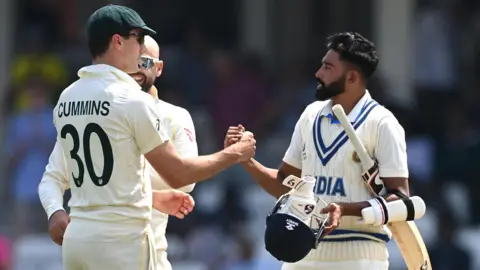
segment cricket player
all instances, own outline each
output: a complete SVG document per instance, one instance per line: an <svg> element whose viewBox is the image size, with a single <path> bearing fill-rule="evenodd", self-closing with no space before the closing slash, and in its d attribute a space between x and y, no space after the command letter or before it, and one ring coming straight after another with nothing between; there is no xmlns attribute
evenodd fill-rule
<svg viewBox="0 0 480 270"><path fill-rule="evenodd" d="M316 101L305 109L295 126L289 147L278 170L267 168L252 159L241 164L265 190L277 198L289 191L281 182L289 175L304 176L308 175L316 177L315 194L331 205L322 209L323 213L331 212L336 206L340 207L341 215L339 226L322 239L317 249L312 249L305 258L295 263L284 263L282 270L321 270L325 269L348 270L388 270L388 255L386 244L392 236L386 226L361 225L358 221L361 216L361 210L371 205L373 199L361 178L362 170L360 162L342 127L332 113L332 106L337 103L342 105L370 155L377 160L379 168L379 176L383 180L387 193L382 199L389 201L400 199L391 193L398 190L409 197L408 174L405 137L404 131L393 114L374 100L366 89L367 79L376 71L378 56L374 44L359 34L347 32L335 34L327 38L327 52L322 61L322 65L315 75L319 83L316 92ZM239 139L244 127L240 125L236 127L230 127L225 140L226 147Z"/></svg>
<svg viewBox="0 0 480 270"><path fill-rule="evenodd" d="M162 118L160 122L163 128L167 133L180 156L185 157L191 157L198 156L198 149L195 134L195 130L192 118L188 111L185 109L158 99L157 90L154 84L157 78L161 75L163 68L163 61L159 60L160 54L160 48L156 41L150 36L145 36L145 48L141 58L141 69L136 73L130 74L137 82L141 86L143 91L148 92L155 100L157 108ZM157 269L168 270L172 269L167 257L167 240L165 234L168 221L168 215L153 208L152 217L152 226L155 237L155 245L157 254L158 264ZM147 169L150 175L153 190L167 190L172 189L151 166L147 163ZM195 184L191 184L178 189L185 192L191 192L194 188Z"/></svg>
<svg viewBox="0 0 480 270"><path fill-rule="evenodd" d="M154 236L150 225L152 206L162 212L166 212L181 218L193 209L193 199L181 191L152 191L149 175L145 168L147 160L171 187L181 187L209 178L227 167L252 157L255 151L255 141L251 133L246 132L237 147L230 147L212 155L188 158L181 158L160 123L161 117L151 96L144 92L135 80L127 74L138 72L139 59L144 47L144 35L156 33L146 26L142 19L134 10L119 5L108 5L94 12L87 21L87 35L89 48L93 59L93 65L82 68L78 73L80 78L63 91L54 110L54 123L57 130L58 138L43 179L52 177L52 184L60 177L66 178L71 191L69 225L64 226L69 216L45 196L46 180L39 187L39 194L49 219L49 227L62 228L55 223L61 223L66 229L61 240L64 266L65 270L90 269L115 270L153 269L157 267ZM59 162L64 162L67 169L65 173L55 166ZM62 155L54 154L60 151ZM57 182L60 186L65 184Z"/></svg>

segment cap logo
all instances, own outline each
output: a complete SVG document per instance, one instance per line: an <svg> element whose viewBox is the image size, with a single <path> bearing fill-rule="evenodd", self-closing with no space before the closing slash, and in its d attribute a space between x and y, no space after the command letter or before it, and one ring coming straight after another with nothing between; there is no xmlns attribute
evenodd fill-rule
<svg viewBox="0 0 480 270"><path fill-rule="evenodd" d="M298 223L289 219L286 220L286 224L285 228L290 231L293 231L295 228L296 227L298 226Z"/></svg>

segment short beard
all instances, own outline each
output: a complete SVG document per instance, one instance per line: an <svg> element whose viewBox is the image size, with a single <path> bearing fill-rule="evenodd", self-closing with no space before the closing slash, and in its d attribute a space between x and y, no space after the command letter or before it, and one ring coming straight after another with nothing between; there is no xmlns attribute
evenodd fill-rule
<svg viewBox="0 0 480 270"><path fill-rule="evenodd" d="M317 89L315 94L315 98L320 101L325 101L330 99L344 92L345 90L345 76L343 75L338 79L327 86L325 84L322 80L317 78L318 84Z"/></svg>
<svg viewBox="0 0 480 270"><path fill-rule="evenodd" d="M141 88L141 90L145 92L149 92L151 88L154 84L155 83L155 79L151 79L147 76L143 74L140 74L142 76L144 77L143 83L139 84ZM132 74L132 76L135 75L139 75L139 74L140 73L134 73L136 74Z"/></svg>
<svg viewBox="0 0 480 270"><path fill-rule="evenodd" d="M147 92L149 92L153 84L150 84L145 82L145 84L144 82L141 86L142 91Z"/></svg>

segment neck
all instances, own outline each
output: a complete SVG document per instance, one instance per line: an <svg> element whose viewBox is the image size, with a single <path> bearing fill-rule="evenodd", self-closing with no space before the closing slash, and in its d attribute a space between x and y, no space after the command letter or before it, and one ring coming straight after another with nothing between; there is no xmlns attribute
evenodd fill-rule
<svg viewBox="0 0 480 270"><path fill-rule="evenodd" d="M151 96L155 98L156 97L158 97L158 91L154 85L152 85L152 86L148 92Z"/></svg>
<svg viewBox="0 0 480 270"><path fill-rule="evenodd" d="M112 66L123 71L125 70L123 66L119 62L115 60L116 58L117 57L112 57L106 53L107 54L105 54L94 59L93 60L93 64L103 64Z"/></svg>
<svg viewBox="0 0 480 270"><path fill-rule="evenodd" d="M344 110L346 115L348 115L353 109L363 96L365 94L366 90L364 89L362 90L357 90L347 93L343 93L332 98L332 106L338 104L342 106Z"/></svg>

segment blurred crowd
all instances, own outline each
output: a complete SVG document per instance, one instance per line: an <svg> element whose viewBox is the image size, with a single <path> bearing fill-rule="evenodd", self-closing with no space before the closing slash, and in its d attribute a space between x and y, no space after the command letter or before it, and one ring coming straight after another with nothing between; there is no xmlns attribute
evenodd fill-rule
<svg viewBox="0 0 480 270"><path fill-rule="evenodd" d="M412 192L424 198L428 206L428 213L418 224L428 244L434 269L479 269L480 263L474 256L480 249L480 197L475 193L480 187L476 172L480 163L480 122L476 114L480 112L480 81L477 73L480 68L480 23L476 1L418 1L414 27L416 35L412 41L414 53L415 102L406 108L387 98L388 82L379 77L371 79L369 89L375 99L394 112L406 130ZM294 59L280 66L270 66L263 56L237 47L231 33L223 28L193 17L184 24L160 31L161 58L165 64L164 73L156 83L161 99L189 109L194 121L200 153L205 154L222 149L224 134L229 125L242 124L255 134L257 141L257 159L270 167L278 166L288 145L295 123L306 105L313 101L316 84L314 74L322 59ZM56 138L56 133L52 121L52 109L62 89L76 79L76 72L81 66L90 64L82 27L74 6L49 0L24 2L19 9L17 28L25 30L15 32L15 53L11 62L11 85L2 107L8 110L2 155L9 171L1 183L0 208L3 217L0 222L0 270L5 270L12 259L13 247L23 236L47 232L47 220L38 198L37 188ZM198 205L193 215L182 221L171 219L168 229L169 255L175 269L220 269L224 270L277 269L279 264L264 251L262 239L266 213L272 208L274 199L262 191L240 167L233 167L208 182L198 184L193 193ZM391 269L405 269L394 260ZM149 13L145 11L146 22L154 20ZM141 6L140 1L135 4L143 15Z"/></svg>

